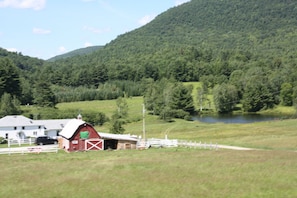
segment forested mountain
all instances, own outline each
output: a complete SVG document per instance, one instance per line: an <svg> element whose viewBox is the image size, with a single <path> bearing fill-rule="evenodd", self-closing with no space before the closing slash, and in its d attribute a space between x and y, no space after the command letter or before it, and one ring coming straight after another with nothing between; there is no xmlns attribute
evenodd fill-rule
<svg viewBox="0 0 297 198"><path fill-rule="evenodd" d="M63 59L72 57L78 55L83 55L90 54L104 47L102 46L90 46L88 47L82 48L74 50L64 54L58 55L47 60L48 61L56 61L60 59Z"/></svg>
<svg viewBox="0 0 297 198"><path fill-rule="evenodd" d="M21 71L22 75L23 74L28 72L33 73L39 68L43 65L44 62L45 61L40 59L22 55L22 53L12 52L10 52L0 47L0 58L7 58L11 60Z"/></svg>
<svg viewBox="0 0 297 198"><path fill-rule="evenodd" d="M147 25L119 36L101 49L89 54L83 54L61 59L51 62L47 61L44 65L30 76L42 76L42 80L54 86L52 88L58 102L79 100L110 99L125 95L146 95L146 101L158 101L158 104L149 104L152 111L162 114L161 105L169 110L179 105L169 103L173 96L189 92L176 82L198 81L203 82L203 89L198 92L202 103L209 89L213 91L216 109L220 112L230 112L236 104L241 103L244 111L249 111L253 112L272 107L276 104L292 105L297 95L297 50L295 44L297 40L297 17L296 13L297 1L289 0L192 0L192 1L170 9L158 16ZM170 79L170 83L166 81L161 79ZM162 96L169 96L166 98L159 98Z"/></svg>
<svg viewBox="0 0 297 198"><path fill-rule="evenodd" d="M0 48L0 95L1 99L0 104L0 117L9 114L16 114L20 113L19 104L32 104L35 99L36 95L34 92L34 87L37 81L38 83L37 77L41 73L40 71L44 63L44 60L33 58L28 56L24 56L20 53L10 52L4 49Z"/></svg>
<svg viewBox="0 0 297 198"><path fill-rule="evenodd" d="M285 54L297 48L290 43L296 42L297 36L294 30L297 24L297 19L295 14L296 8L296 1L288 0L265 0L261 1L253 0L249 1L237 0L223 0L219 1L215 0L194 0L181 6L170 9L159 16L149 24L132 32L123 35L109 44L106 48L113 49L118 55L125 52L136 53L140 52L151 53L170 46L182 47L185 46L192 46L201 49L210 49L216 52L223 50L240 50L249 51L252 53L271 54Z"/></svg>
<svg viewBox="0 0 297 198"><path fill-rule="evenodd" d="M95 73L90 70L103 68L108 79L140 81L143 77L151 77L155 79L163 77L173 77L180 81L199 80L201 76L213 73L205 63L217 63L219 59L242 59L250 60L261 57L264 61L276 59L285 62L296 56L296 48L297 34L295 30L297 25L296 10L297 2L290 0L265 0L261 1L227 0L222 1L212 0L192 0L191 2L172 8L158 16L150 23L140 28L120 36L108 44L101 50L86 56L77 56L69 59L56 62L61 70L87 73L83 70ZM69 86L77 83L68 82Z"/></svg>

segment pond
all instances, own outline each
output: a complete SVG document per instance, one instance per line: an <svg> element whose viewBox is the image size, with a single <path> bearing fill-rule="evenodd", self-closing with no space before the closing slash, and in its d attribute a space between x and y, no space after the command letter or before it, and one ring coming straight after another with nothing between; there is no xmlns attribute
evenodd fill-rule
<svg viewBox="0 0 297 198"><path fill-rule="evenodd" d="M252 114L221 114L219 115L198 115L193 117L192 120L197 120L201 122L210 123L220 123L218 122L225 123L249 123L265 121L276 120L283 119L283 117L278 116L274 115L270 115Z"/></svg>

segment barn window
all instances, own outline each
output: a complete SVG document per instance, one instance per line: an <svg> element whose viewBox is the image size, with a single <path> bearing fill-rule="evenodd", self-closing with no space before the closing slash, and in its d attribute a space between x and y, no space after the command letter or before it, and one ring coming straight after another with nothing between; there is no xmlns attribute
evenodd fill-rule
<svg viewBox="0 0 297 198"><path fill-rule="evenodd" d="M87 131L81 131L80 134L80 139L88 139L89 137L89 132Z"/></svg>

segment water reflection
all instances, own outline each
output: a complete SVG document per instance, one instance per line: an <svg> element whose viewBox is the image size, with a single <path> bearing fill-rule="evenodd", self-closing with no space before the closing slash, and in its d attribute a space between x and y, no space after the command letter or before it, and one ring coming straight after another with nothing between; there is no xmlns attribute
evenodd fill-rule
<svg viewBox="0 0 297 198"><path fill-rule="evenodd" d="M223 114L221 115L201 115L193 117L192 120L197 120L201 122L210 123L219 123L217 122L226 123L249 123L274 120L279 120L280 118L279 116L271 115L250 114L246 114L242 115L241 114L237 115L231 114Z"/></svg>

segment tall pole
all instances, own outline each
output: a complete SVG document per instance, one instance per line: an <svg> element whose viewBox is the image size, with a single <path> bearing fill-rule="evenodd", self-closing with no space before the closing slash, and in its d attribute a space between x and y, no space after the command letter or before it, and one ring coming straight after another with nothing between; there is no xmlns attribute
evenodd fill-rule
<svg viewBox="0 0 297 198"><path fill-rule="evenodd" d="M142 104L143 108L143 137L144 141L146 137L145 130L145 106L146 105Z"/></svg>

